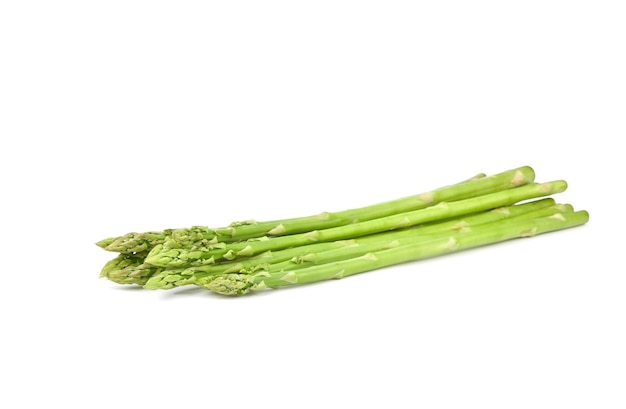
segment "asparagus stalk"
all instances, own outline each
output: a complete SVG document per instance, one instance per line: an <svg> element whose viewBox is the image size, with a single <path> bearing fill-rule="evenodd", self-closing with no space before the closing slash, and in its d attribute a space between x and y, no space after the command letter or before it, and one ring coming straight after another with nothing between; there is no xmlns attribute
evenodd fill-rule
<svg viewBox="0 0 626 409"><path fill-rule="evenodd" d="M278 271L291 268L303 268L312 262L318 263L338 260L362 254L371 250L363 251L361 246L373 243L378 246L371 249L380 249L389 245L398 245L397 240L415 240L441 233L449 234L450 232L467 230L472 226L488 223L507 218L534 217L540 217L548 213L573 211L570 205L557 205L551 197L527 203L499 208L467 217L417 228L412 228L376 234L355 239L313 244L265 253L259 256L244 260L197 267L170 269L165 269L153 276L145 283L144 287L150 289L170 289L176 287L193 284L197 279L227 273L236 273L251 272L260 267L267 268L271 271Z"/></svg>
<svg viewBox="0 0 626 409"><path fill-rule="evenodd" d="M397 213L424 208L442 201L452 201L489 193L534 182L535 175L532 168L526 166L502 172L488 177L481 173L461 183L412 196L360 208L331 213L325 212L312 216L262 222L252 220L231 223L229 227L214 229L202 226L195 226L191 228L169 229L162 232L130 233L120 237L101 240L96 244L106 250L129 254L142 251L148 251L158 245L163 245L167 241L170 247L182 248L206 244L210 241L228 243L264 236L278 236L345 225L358 221L369 220Z"/></svg>
<svg viewBox="0 0 626 409"><path fill-rule="evenodd" d="M217 229L216 233L221 237L235 236L241 239L265 236L281 236L340 226L357 222L371 220L395 214L422 209L444 201L455 201L523 185L534 181L535 174L532 168L526 166L502 172L488 177L473 178L465 182L443 187L432 191L356 209L352 209L331 213L325 212L312 216L265 222L261 223L249 222L223 229Z"/></svg>
<svg viewBox="0 0 626 409"><path fill-rule="evenodd" d="M564 181L554 181L542 184L534 183L477 197L451 202L443 202L427 208L348 225L269 239L230 244L204 250L167 249L160 245L155 246L146 257L146 262L159 267L172 267L195 266L213 264L217 260L225 259L230 260L240 257L247 257L271 250L276 250L318 242L326 242L353 238L381 232L413 226L423 223L455 217L509 205L525 200L546 196L564 191L568 184Z"/></svg>
<svg viewBox="0 0 626 409"><path fill-rule="evenodd" d="M393 265L422 259L452 252L495 243L516 238L529 237L549 232L578 226L586 223L589 217L586 211L568 213L557 213L551 216L538 219L499 222L495 227L491 225L479 226L464 234L455 234L437 238L427 242L418 242L374 252L371 252L359 257L297 270L276 273L258 272L254 274L241 274L231 273L199 280L196 284L223 295L243 295L255 290L311 283L331 279L336 279Z"/></svg>

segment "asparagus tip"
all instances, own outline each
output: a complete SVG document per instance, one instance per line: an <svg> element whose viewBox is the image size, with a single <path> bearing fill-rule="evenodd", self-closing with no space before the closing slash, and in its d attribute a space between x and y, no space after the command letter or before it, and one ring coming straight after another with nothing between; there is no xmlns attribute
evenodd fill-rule
<svg viewBox="0 0 626 409"><path fill-rule="evenodd" d="M226 274L211 278L205 282L198 282L197 285L222 295L234 296L247 294L253 290L255 286L255 279L249 275L232 273L233 274Z"/></svg>
<svg viewBox="0 0 626 409"><path fill-rule="evenodd" d="M150 233L138 233L132 232L116 238L106 239L96 243L99 246L108 251L131 254L148 250L150 245L149 236Z"/></svg>
<svg viewBox="0 0 626 409"><path fill-rule="evenodd" d="M115 238L106 238L108 239L104 239L97 242L95 244L99 247L106 250L107 247L112 244L115 240Z"/></svg>
<svg viewBox="0 0 626 409"><path fill-rule="evenodd" d="M178 273L166 270L156 274L150 277L143 285L144 288L152 290L156 290L158 289L165 290L177 287L188 285L193 283L193 277L187 276L181 273Z"/></svg>

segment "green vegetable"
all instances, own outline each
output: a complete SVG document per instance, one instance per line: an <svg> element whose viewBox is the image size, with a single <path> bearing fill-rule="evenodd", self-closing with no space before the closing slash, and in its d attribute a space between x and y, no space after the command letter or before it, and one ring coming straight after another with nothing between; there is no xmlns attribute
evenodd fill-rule
<svg viewBox="0 0 626 409"><path fill-rule="evenodd" d="M533 182L535 176L533 168L526 166L507 171L487 177L482 173L463 182L431 191L374 205L332 213L326 212L311 216L263 222L251 220L231 223L229 227L213 229L202 226L195 226L190 228L168 229L160 232L131 233L115 238L108 238L95 243L106 250L129 254L151 250L154 246L168 244L172 247L183 248L221 243L228 243L266 236L279 236L346 225L356 222L370 220L398 213L421 209L443 201L454 201L511 188Z"/></svg>
<svg viewBox="0 0 626 409"><path fill-rule="evenodd" d="M476 227L462 234L458 233L436 238L426 242L419 241L414 243L368 253L359 257L302 269L272 273L265 271L257 271L252 274L243 274L231 273L199 279L195 284L224 295L243 295L255 290L311 283L331 279L336 279L389 266L480 246L488 245L515 238L528 237L581 225L587 222L589 217L585 210L571 213L556 213L551 216L535 219L516 221L504 221Z"/></svg>
<svg viewBox="0 0 626 409"><path fill-rule="evenodd" d="M145 254L140 253L135 255L122 254L106 263L100 273L100 277L105 277L110 280L119 284L133 284L144 285L150 277L164 269L145 263Z"/></svg>
<svg viewBox="0 0 626 409"><path fill-rule="evenodd" d="M198 249L190 250L182 248L168 249L161 245L154 246L146 258L146 262L153 265L163 267L173 267L194 266L212 264L221 259L231 260L240 257L247 257L271 250L276 250L318 242L326 242L353 238L381 232L413 226L422 223L436 221L491 209L512 204L521 201L562 192L567 188L567 184L564 180L540 184L535 183L467 199L451 202L441 202L436 205L410 212L396 214L389 216L348 225L269 239L229 244L221 243L217 246L209 246L205 249Z"/></svg>
<svg viewBox="0 0 626 409"><path fill-rule="evenodd" d="M170 269L164 269L154 275L143 286L150 289L166 289L193 284L197 279L220 274L249 272L262 267L274 271L303 268L313 263L317 264L348 258L391 245L398 245L407 241L426 240L430 238L435 234L450 234L448 232L463 231L472 226L488 223L507 218L538 217L557 212L568 212L573 210L570 205L556 205L554 200L550 198L512 206L502 207L466 217L428 225L423 227L404 229L367 236L354 239L323 243L318 243L265 253L259 256L244 260L197 267Z"/></svg>
<svg viewBox="0 0 626 409"><path fill-rule="evenodd" d="M566 191L567 183L561 180L545 183L534 183L535 174L531 167L521 167L490 176L481 174L457 184L412 196L360 208L311 216L263 222L248 221L236 222L225 228L212 229L204 226L128 234L99 241L97 245L109 251L120 252L118 256L105 264L100 275L116 283L140 285L150 289L167 289L193 284L227 295L240 295L256 290L308 283L345 276L445 253L577 226L587 222L588 214L584 211L574 212L570 205L556 205L553 198L530 200Z"/></svg>

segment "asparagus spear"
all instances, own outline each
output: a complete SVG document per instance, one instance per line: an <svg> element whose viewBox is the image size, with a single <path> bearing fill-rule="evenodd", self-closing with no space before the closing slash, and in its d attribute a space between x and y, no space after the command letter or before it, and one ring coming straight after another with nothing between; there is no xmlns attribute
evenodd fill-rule
<svg viewBox="0 0 626 409"><path fill-rule="evenodd" d="M160 245L155 246L146 257L146 262L153 265L163 267L172 267L195 266L213 264L217 260L225 259L230 260L240 257L249 257L270 250L276 250L318 242L326 242L353 238L375 233L408 227L427 222L460 216L508 205L522 201L561 192L567 188L567 184L564 180L540 184L534 183L494 193L453 202L443 202L427 208L348 225L269 239L230 244L204 250L167 249Z"/></svg>
<svg viewBox="0 0 626 409"><path fill-rule="evenodd" d="M488 177L473 178L468 181L440 188L432 191L356 209L346 210L332 213L324 212L313 216L258 223L247 223L225 229L217 229L216 233L221 237L228 236L236 236L240 239L263 236L280 236L306 232L318 229L325 229L362 221L372 220L391 215L425 208L444 201L455 201L523 185L534 181L535 174L532 168L526 166L502 172Z"/></svg>
<svg viewBox="0 0 626 409"><path fill-rule="evenodd" d="M292 268L296 262L303 268L307 266L306 262L321 262L319 255L324 254L326 258L334 261L343 258L349 258L357 252L366 253L358 248L365 244L376 243L380 248L384 247L397 240L420 239L425 236L443 232L447 234L452 231L459 231L466 230L473 226L488 223L506 218L533 217L540 217L546 213L573 211L570 205L557 205L551 197L527 203L503 207L462 218L417 228L412 228L376 234L355 239L313 244L266 253L246 260L189 268L166 269L154 275L143 286L150 289L170 289L176 287L193 284L196 279L226 273L237 273L253 271L260 266L268 266L272 272Z"/></svg>
<svg viewBox="0 0 626 409"><path fill-rule="evenodd" d="M420 242L369 253L362 256L333 263L324 264L303 269L277 273L259 272L252 274L225 274L200 280L195 284L224 295L243 295L255 290L310 283L331 279L336 279L393 265L480 246L487 245L516 238L527 237L581 225L586 223L589 217L586 210L566 214L558 213L545 218L517 221L504 221L488 226L479 226L464 234L454 234L447 237L440 237L427 242Z"/></svg>
<svg viewBox="0 0 626 409"><path fill-rule="evenodd" d="M162 232L130 233L120 237L101 240L96 244L106 250L124 253L132 253L150 250L158 245L163 245L167 240L171 247L181 248L206 244L210 241L229 243L267 235L278 236L344 225L359 221L369 220L397 213L424 208L442 201L450 201L459 200L481 194L485 194L534 182L535 173L532 168L524 166L487 177L483 174L479 174L463 182L416 195L360 208L331 213L325 212L312 216L264 222L249 221L235 222L225 228L212 229L204 226L196 226L189 228L169 229Z"/></svg>

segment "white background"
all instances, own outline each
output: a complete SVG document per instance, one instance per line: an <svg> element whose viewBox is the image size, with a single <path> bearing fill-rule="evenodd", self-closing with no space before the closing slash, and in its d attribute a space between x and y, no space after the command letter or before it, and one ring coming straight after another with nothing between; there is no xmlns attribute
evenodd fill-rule
<svg viewBox="0 0 626 409"><path fill-rule="evenodd" d="M52 407L233 407L616 408L626 408L626 281L623 263L623 150L616 145L626 132L626 15L623 1L432 2L401 1L102 1L4 1L0 3L0 76L2 311L0 406L10 408ZM539 181L566 179L570 188L556 198L592 214L587 226L314 285L238 298L219 297L202 290L151 291L119 286L98 277L101 266L114 255L95 247L96 240L129 232L204 224L218 227L240 219L266 220L356 207L426 191L483 172L489 174L524 165L533 166Z"/></svg>

